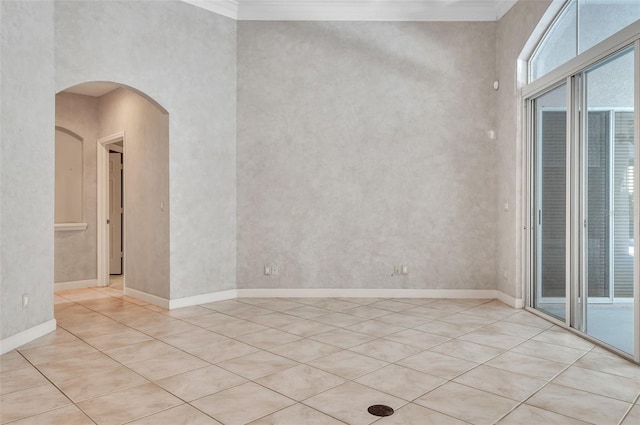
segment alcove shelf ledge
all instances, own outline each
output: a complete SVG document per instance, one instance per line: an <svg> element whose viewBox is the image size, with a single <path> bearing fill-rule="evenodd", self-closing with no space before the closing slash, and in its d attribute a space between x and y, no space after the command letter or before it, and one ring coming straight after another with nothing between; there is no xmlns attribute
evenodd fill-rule
<svg viewBox="0 0 640 425"><path fill-rule="evenodd" d="M87 223L83 223L77 222L79 223L55 223L54 227L56 232L61 231L84 231L87 229L88 225Z"/></svg>

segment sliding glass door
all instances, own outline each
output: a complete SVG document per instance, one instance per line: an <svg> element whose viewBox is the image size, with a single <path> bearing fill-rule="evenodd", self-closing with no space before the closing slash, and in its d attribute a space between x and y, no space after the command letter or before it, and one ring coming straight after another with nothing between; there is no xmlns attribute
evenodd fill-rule
<svg viewBox="0 0 640 425"><path fill-rule="evenodd" d="M639 41L604 58L597 58L577 71L565 74L556 84L540 89L527 99L530 155L529 182L530 188L530 277L529 306L569 327L573 328L638 361L640 356L640 310L638 306L639 264L636 249L638 245L638 171L637 130L640 74L636 64Z"/></svg>
<svg viewBox="0 0 640 425"><path fill-rule="evenodd" d="M534 113L532 118L535 123L534 138L534 175L535 183L534 218L535 247L534 268L535 291L534 307L562 320L566 318L566 189L567 116L566 93L566 83L556 88L538 97L532 102Z"/></svg>
<svg viewBox="0 0 640 425"><path fill-rule="evenodd" d="M633 354L634 310L634 184L634 49L630 48L585 70L583 74L583 105L587 113L583 124L581 190L584 228L582 243L584 247L582 260L584 275L581 292L587 294L587 303L580 303L583 330L590 335L629 354Z"/></svg>

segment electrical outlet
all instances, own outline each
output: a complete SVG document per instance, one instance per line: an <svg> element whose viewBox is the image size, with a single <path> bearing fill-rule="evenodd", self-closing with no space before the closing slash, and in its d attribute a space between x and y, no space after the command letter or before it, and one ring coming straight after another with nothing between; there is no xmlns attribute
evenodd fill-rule
<svg viewBox="0 0 640 425"><path fill-rule="evenodd" d="M22 308L25 309L28 307L29 303L29 295L27 294L23 294L22 299Z"/></svg>
<svg viewBox="0 0 640 425"><path fill-rule="evenodd" d="M279 273L279 266L275 264L271 264L271 275L274 276L278 275Z"/></svg>
<svg viewBox="0 0 640 425"><path fill-rule="evenodd" d="M404 275L408 275L409 273L408 265L407 264L403 264L401 267L401 274Z"/></svg>
<svg viewBox="0 0 640 425"><path fill-rule="evenodd" d="M396 275L400 275L402 273L402 269L401 265L394 265L394 270L393 274Z"/></svg>
<svg viewBox="0 0 640 425"><path fill-rule="evenodd" d="M272 274L272 270L271 265L264 265L264 275L266 276L270 276Z"/></svg>

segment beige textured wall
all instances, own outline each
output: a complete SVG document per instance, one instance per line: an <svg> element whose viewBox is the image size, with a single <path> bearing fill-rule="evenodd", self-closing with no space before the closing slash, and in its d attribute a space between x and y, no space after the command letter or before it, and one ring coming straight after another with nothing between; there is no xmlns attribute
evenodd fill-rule
<svg viewBox="0 0 640 425"><path fill-rule="evenodd" d="M124 233L125 237L125 283L127 287L165 298L169 298L169 218L169 116L142 96L128 89L120 88L99 98L99 118L98 133L100 138L124 131L125 135L124 162L125 190L124 199L125 221ZM161 203L165 204L161 210Z"/></svg>
<svg viewBox="0 0 640 425"><path fill-rule="evenodd" d="M54 215L54 128L55 64L53 31L54 23L54 8L52 2L0 1L0 253L0 339L4 339L53 319ZM22 308L22 294L30 295L30 308Z"/></svg>
<svg viewBox="0 0 640 425"><path fill-rule="evenodd" d="M496 107L498 121L497 156L497 197L499 205L497 219L497 233L496 237L497 255L497 289L516 298L522 298L522 281L521 277L522 259L522 244L524 233L522 217L523 200L522 185L522 165L523 145L519 88L517 78L517 61L526 43L552 0L520 0L498 21L496 37L496 62L497 78L500 82Z"/></svg>
<svg viewBox="0 0 640 425"><path fill-rule="evenodd" d="M372 288L495 289L496 144L487 134L495 126L495 23L253 22L238 22L238 288ZM280 266L279 277L263 277L263 265L274 262ZM393 264L409 264L409 276L391 276Z"/></svg>
<svg viewBox="0 0 640 425"><path fill-rule="evenodd" d="M97 205L96 184L97 175L96 166L96 142L98 138L98 98L68 93L60 93L55 96L55 112L56 126L64 128L82 137L83 141L83 193L82 220L88 224L86 231L62 231L55 232L54 245L54 283L94 279L97 277L97 224L96 209Z"/></svg>

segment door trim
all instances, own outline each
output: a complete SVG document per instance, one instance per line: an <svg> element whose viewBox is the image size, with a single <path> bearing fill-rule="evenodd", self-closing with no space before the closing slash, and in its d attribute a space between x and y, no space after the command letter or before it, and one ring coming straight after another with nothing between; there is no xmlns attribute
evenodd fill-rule
<svg viewBox="0 0 640 425"><path fill-rule="evenodd" d="M108 184L109 174L109 145L122 141L123 151L126 150L125 136L125 132L123 131L117 133L98 139L97 144L97 253L97 278L98 286L108 286L109 282L109 229L107 223L109 216ZM125 200L126 186L125 171L123 168L123 197ZM126 232L123 232L122 244L123 248L123 252L126 252ZM122 227L125 229L126 218L123 216ZM125 268L126 260L123 254L123 271Z"/></svg>

